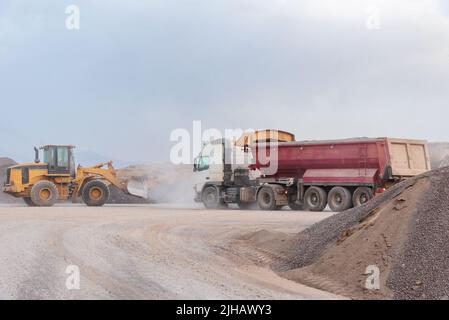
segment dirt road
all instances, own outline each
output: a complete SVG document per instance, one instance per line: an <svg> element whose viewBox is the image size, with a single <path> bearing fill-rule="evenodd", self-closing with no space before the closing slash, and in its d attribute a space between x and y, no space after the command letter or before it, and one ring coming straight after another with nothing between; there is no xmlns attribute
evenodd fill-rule
<svg viewBox="0 0 449 320"><path fill-rule="evenodd" d="M0 299L31 299L193 299L310 299L335 298L336 296L280 278L268 269L255 265L244 257L243 253L232 251L230 244L237 236L264 229L286 232L297 232L329 215L329 213L239 211L241 210L211 211L196 209L181 209L151 206L107 206L100 209L74 205L49 208L37 208L0 206ZM73 273L65 274L69 265L78 266L80 273L80 289L68 290L65 282Z"/></svg>

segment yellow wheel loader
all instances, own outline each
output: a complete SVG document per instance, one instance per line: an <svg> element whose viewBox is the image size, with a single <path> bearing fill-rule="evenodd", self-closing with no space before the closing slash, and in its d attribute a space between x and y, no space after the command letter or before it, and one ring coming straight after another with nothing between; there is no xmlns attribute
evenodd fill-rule
<svg viewBox="0 0 449 320"><path fill-rule="evenodd" d="M133 179L126 181L121 181L117 176L117 172L113 167L112 162L102 163L92 167L75 167L74 152L74 146L66 145L48 145L40 148L43 152L43 163L39 158L39 150L35 147L35 162L30 164L21 164L7 168L7 178L3 190L6 193L18 198L23 198L26 204L30 206L52 206L59 200L66 200L71 199L75 203L80 196L87 206L103 206L110 198L110 185L114 186L128 194L143 198L147 198L146 181Z"/></svg>

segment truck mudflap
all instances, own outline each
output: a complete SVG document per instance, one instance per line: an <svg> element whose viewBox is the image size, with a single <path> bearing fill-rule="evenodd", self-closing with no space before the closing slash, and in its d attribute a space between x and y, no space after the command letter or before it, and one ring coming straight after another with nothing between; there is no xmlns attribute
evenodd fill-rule
<svg viewBox="0 0 449 320"><path fill-rule="evenodd" d="M379 174L378 169L372 168L362 168L360 169L309 169L305 171L303 178L303 183L306 185L346 185L350 184L359 185L375 185Z"/></svg>

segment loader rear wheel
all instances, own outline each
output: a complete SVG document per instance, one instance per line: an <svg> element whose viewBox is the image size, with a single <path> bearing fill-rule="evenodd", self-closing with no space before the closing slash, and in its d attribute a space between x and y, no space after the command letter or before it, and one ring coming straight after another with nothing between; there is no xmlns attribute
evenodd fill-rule
<svg viewBox="0 0 449 320"><path fill-rule="evenodd" d="M350 191L346 188L336 186L338 187L333 187L330 191L328 197L328 204L331 210L335 212L340 212L344 211L348 209L352 206L352 196Z"/></svg>
<svg viewBox="0 0 449 320"><path fill-rule="evenodd" d="M30 193L31 197L30 200L32 204L36 206L49 207L54 205L58 199L59 195L58 190L56 186L53 182L44 180L46 181L40 181L33 186Z"/></svg>
<svg viewBox="0 0 449 320"><path fill-rule="evenodd" d="M323 188L314 186L310 186L307 190L304 195L304 206L306 210L313 211L323 211L325 208L327 204L327 193Z"/></svg>
<svg viewBox="0 0 449 320"><path fill-rule="evenodd" d="M103 206L109 199L110 195L110 191L108 185L104 182L100 180L94 180L86 183L82 190L82 196L83 200L87 206Z"/></svg>
<svg viewBox="0 0 449 320"><path fill-rule="evenodd" d="M31 199L31 198L26 197L22 199L24 200L24 201L28 206L32 207L36 206Z"/></svg>

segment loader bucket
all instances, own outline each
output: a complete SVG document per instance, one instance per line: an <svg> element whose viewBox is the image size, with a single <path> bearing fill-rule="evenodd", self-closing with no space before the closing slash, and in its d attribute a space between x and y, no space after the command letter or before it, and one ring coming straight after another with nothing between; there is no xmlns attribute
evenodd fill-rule
<svg viewBox="0 0 449 320"><path fill-rule="evenodd" d="M133 178L128 180L127 183L127 192L132 195L135 196L142 198L148 199L149 197L148 186L147 179L142 177L140 178Z"/></svg>

